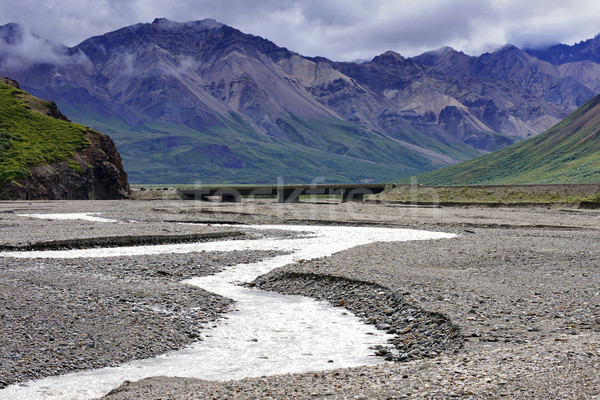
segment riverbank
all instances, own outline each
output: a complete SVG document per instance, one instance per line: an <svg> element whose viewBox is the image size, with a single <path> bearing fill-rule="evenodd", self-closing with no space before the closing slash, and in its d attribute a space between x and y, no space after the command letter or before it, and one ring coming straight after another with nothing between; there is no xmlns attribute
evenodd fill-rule
<svg viewBox="0 0 600 400"><path fill-rule="evenodd" d="M458 326L466 342L460 351L420 357L419 343L411 340L409 331L404 335L409 350L418 349L420 359L374 367L355 368L322 373L289 375L222 383L172 378L157 378L126 384L106 397L111 400L151 396L176 399L273 397L297 399L310 398L443 398L466 397L489 398L598 398L600 394L599 352L600 338L600 250L597 245L600 241L600 213L567 209L507 209L489 210L474 208L436 210L436 217L427 209L412 210L402 215L382 215L382 208L367 210L358 217L367 223L410 224L417 220L431 229L445 228L460 234L457 238L442 241L375 244L353 248L324 259L299 263L274 271L261 279L270 290L325 298L332 293L329 277L370 282L400 294L416 308L445 315ZM324 277L321 288L306 284L306 275ZM331 216L335 212L322 209L320 217ZM334 297L330 300L336 305L344 298ZM289 217L298 210L287 209Z"/></svg>
<svg viewBox="0 0 600 400"><path fill-rule="evenodd" d="M531 184L509 185L441 185L435 186L416 184L391 184L381 193L368 195L369 191L365 187L366 201L372 203L396 203L400 204L458 206L501 207L543 207L553 206L575 208L600 209L600 184ZM176 187L155 185L148 187L134 187L130 197L135 200L181 200L185 198ZM340 195L330 196L324 194L332 191L322 188L322 195L307 195L302 198L315 200L319 198L340 201ZM226 189L227 193L236 191L236 189ZM244 202L249 199L243 198L239 192L239 196ZM268 192L273 192L274 188L269 187ZM357 194L361 192L357 187Z"/></svg>
<svg viewBox="0 0 600 400"><path fill-rule="evenodd" d="M395 186L389 190L373 198L382 201L392 201L410 203L460 205L464 204L469 205L504 206L512 205L517 206L549 206L553 205L589 208L600 208L600 184L530 184L508 185L453 185L443 186L413 185L406 184Z"/></svg>
<svg viewBox="0 0 600 400"><path fill-rule="evenodd" d="M465 342L461 349L422 354L417 340L407 331L402 341L409 353L418 348L411 361L317 373L278 376L223 383L174 378L153 378L126 384L109 394L106 399L163 398L248 398L267 397L288 398L358 398L447 397L476 395L480 397L593 398L600 395L599 361L600 311L600 286L599 213L591 210L547 209L422 208L387 205L348 205L316 204L278 205L265 201L245 205L183 202L64 202L0 204L0 225L18 224L11 208L33 212L73 212L81 210L103 212L102 216L123 221L136 220L141 233L145 224L158 230L161 225L172 234L205 228L198 222L273 223L313 223L391 226L447 231L459 234L456 238L437 241L390 243L378 243L356 247L322 259L291 264L260 279L272 290L326 298L331 285L319 285L319 276L325 282L364 282L384 288L417 310L443 315L456 326ZM174 341L194 340L184 335L189 326L181 323L194 307L204 306L213 314L194 328L213 325L211 318L231 305L206 292L180 293L174 282L189 276L185 266L190 259L167 256L161 259L155 256L135 262L128 258L89 262L37 260L12 260L2 268L2 283L19 281L21 299L34 288L41 302L52 304L60 293L81 292L87 304L101 305L103 296L116 300L124 294L137 300L106 320L109 327L126 320L133 330L120 336L135 338L134 328L147 327L146 341L134 342L146 346L156 334L168 343L169 329L158 328L178 313L172 310L161 320L148 304L157 304L163 309L179 310L181 318L166 326L176 332ZM94 224L90 234L90 223L52 222L51 227L61 238L123 233L116 226L128 224ZM15 319L2 318L13 331L1 341L17 339L13 348L23 348L28 338L19 330L25 314L35 323L44 316L33 313L41 304L32 304L30 309L3 310L4 316L14 313ZM207 254L213 261L188 272L193 275L210 274L228 264L259 258L268 254L242 252L231 255ZM58 315L40 329L50 329L53 322L74 319L77 312ZM31 364L47 362L57 353L66 353L65 347L57 347ZM42 238L40 220L30 219L27 226ZM332 298L332 303L340 308L353 301L346 293L346 298ZM9 243L22 242L18 227L13 237L1 230ZM365 319L387 314L379 305ZM65 325L72 339L79 336L78 328ZM88 324L94 314L81 323L91 331L104 331ZM60 282L49 277L67 273L67 279ZM42 336L33 352L49 342ZM120 310L117 302L105 308ZM137 314L143 311L137 322L129 317ZM81 360L75 356L70 362L76 366ZM99 349L99 353L111 352L108 347ZM162 285L160 296L152 291ZM3 352L2 356L9 360L12 353ZM82 314L95 312L86 307ZM87 285L81 281L94 277ZM427 330L415 329L425 336ZM173 221L192 223L184 226Z"/></svg>
<svg viewBox="0 0 600 400"><path fill-rule="evenodd" d="M189 285L181 285L179 281L193 277L214 274L227 266L243 262L253 262L279 254L272 251L213 252L203 257L193 254L173 254L142 257L117 257L94 259L1 259L0 280L2 287L1 293L0 378L4 385L65 373L109 366L115 366L130 360L147 358L181 348L201 339L202 330L215 325L224 314L236 306L231 300Z"/></svg>

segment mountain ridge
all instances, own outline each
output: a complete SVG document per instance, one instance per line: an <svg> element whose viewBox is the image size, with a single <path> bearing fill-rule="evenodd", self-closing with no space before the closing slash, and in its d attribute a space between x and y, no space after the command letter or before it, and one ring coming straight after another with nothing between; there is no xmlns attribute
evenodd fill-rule
<svg viewBox="0 0 600 400"><path fill-rule="evenodd" d="M537 58L548 62L555 65L563 64L576 61L592 61L600 64L600 34L598 34L593 38L581 41L572 45L560 44L555 44L547 46L542 46L535 48L525 48L524 51Z"/></svg>
<svg viewBox="0 0 600 400"><path fill-rule="evenodd" d="M565 119L542 134L484 156L463 163L427 173L416 177L418 183L430 185L486 185L580 183L600 183L600 94L590 100Z"/></svg>
<svg viewBox="0 0 600 400"><path fill-rule="evenodd" d="M272 168L306 182L318 176L334 176L340 181L390 180L413 171L425 171L466 160L530 137L553 125L595 94L592 89L600 86L600 64L586 62L561 68L540 60L514 47L474 58L447 48L408 59L391 50L363 63L335 62L322 57L305 57L258 36L250 35L212 20L181 23L157 18L152 24L138 24L87 39L74 47L58 49L74 59L66 62L63 53L56 57L60 62L42 64L25 61L21 68L7 68L1 56L10 45L0 45L0 72L16 77L27 90L41 97L53 99L76 120L110 133L117 143L133 182L149 184L148 164L153 160L164 179L241 181L254 174L258 180L273 182ZM234 162L224 168L205 146L227 146L221 150ZM274 158L290 153L297 155L295 172ZM192 160L194 155L205 157L187 169L172 160ZM179 145L165 139L180 130ZM360 164L345 170L348 156ZM149 154L138 151L146 142ZM266 159L263 166L253 158ZM374 170L362 166L381 165Z"/></svg>

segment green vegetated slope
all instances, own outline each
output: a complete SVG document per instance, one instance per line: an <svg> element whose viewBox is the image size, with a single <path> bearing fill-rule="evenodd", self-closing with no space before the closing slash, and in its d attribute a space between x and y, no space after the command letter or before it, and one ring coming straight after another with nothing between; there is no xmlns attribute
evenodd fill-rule
<svg viewBox="0 0 600 400"><path fill-rule="evenodd" d="M72 159L75 151L87 148L91 144L83 135L89 128L42 114L43 111L48 109L50 103L36 98L21 90L0 81L0 184L6 181L26 178L30 176L30 167Z"/></svg>
<svg viewBox="0 0 600 400"><path fill-rule="evenodd" d="M409 149L399 143L395 143L375 132L366 130L354 124L337 119L317 120L305 120L291 115L278 119L277 123L289 136L279 139L261 134L237 114L231 113L228 118L222 118L222 126L209 126L202 129L193 129L184 125L146 119L143 124L133 127L119 119L107 118L84 107L73 107L67 104L60 104L60 108L73 119L106 133L115 141L131 183L148 184L186 184L235 183L276 184L280 178L286 183L309 183L317 180L332 183L369 182L389 181L394 176L408 176L448 165L434 162L424 155ZM469 159L474 156L467 146L453 148L448 146L447 151L460 159Z"/></svg>
<svg viewBox="0 0 600 400"><path fill-rule="evenodd" d="M452 166L416 176L418 183L432 185L512 184L553 183L600 183L600 96L596 96L565 119L542 134L484 156Z"/></svg>

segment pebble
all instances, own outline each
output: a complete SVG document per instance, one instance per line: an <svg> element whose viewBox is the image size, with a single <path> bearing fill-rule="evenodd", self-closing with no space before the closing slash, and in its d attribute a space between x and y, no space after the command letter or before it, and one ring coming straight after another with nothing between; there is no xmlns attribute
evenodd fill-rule
<svg viewBox="0 0 600 400"><path fill-rule="evenodd" d="M56 233L60 238L128 233L145 230L143 224L113 224L108 227L86 224L50 223L55 232L36 231L37 221L20 228L12 210L38 208L73 212L76 208L96 209L120 220L147 221L148 229L160 232L161 220L260 223L342 221L450 231L460 234L456 239L424 242L380 243L361 246L318 260L304 260L262 277L272 290L305 292L361 315L366 322L395 329L396 341L386 348L395 361L378 365L303 374L290 374L217 383L186 378L157 377L125 383L106 396L106 400L149 398L192 399L247 399L268 397L283 399L327 398L338 399L365 398L371 399L472 397L477 398L600 398L600 300L600 253L599 212L555 209L518 209L442 208L434 210L368 205L315 206L311 205L276 206L263 203L243 205L200 205L183 202L136 202L114 203L20 203L0 207L0 226L15 228L15 235L6 238L5 243L18 243L32 231L33 240L46 240ZM136 345L145 342L156 353L183 345L207 323L215 324L232 305L214 295L177 288L178 275L198 272L179 264L171 269L168 256L165 260L123 260L115 264L91 263L60 265L42 259L17 265L0 265L0 279L21 289L17 297L10 291L0 293L0 318L15 346L0 349L1 365L23 359L20 350L33 343L29 373L53 374L61 369L84 369L101 366L106 357L119 353L124 358L146 357ZM121 335L128 325L143 329L129 330L122 349L112 350L110 332L93 317L101 311ZM35 309L45 302L66 307L55 307L62 317L51 320ZM171 232L198 231L197 227L167 223L163 227ZM47 336L32 328L21 330L20 325L41 326ZM217 261L206 265L207 272L220 268ZM337 287L327 295L322 288L332 283ZM59 270L65 279L50 279ZM260 257L242 252L235 257ZM205 314L195 318L189 310ZM81 277L94 278L88 285ZM32 301L24 293L36 293ZM188 324L194 318L205 323ZM44 358L49 348L57 351Z"/></svg>
<svg viewBox="0 0 600 400"><path fill-rule="evenodd" d="M58 374L116 365L134 359L148 358L183 347L201 339L203 329L211 326L233 308L233 301L189 285L181 285L179 281L196 276L211 274L241 262L256 262L279 252L241 251L197 254L173 254L152 256L65 260L47 259L1 259L0 280L2 287L0 294L0 344L0 376L7 385ZM155 273L163 269L169 273Z"/></svg>

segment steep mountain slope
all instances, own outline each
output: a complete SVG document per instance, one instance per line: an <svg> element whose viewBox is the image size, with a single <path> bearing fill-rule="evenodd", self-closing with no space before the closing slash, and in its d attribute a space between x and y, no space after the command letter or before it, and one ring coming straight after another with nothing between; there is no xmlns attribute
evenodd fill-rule
<svg viewBox="0 0 600 400"><path fill-rule="evenodd" d="M418 183L425 184L447 185L452 184L519 184L542 183L600 183L600 95L595 97L558 124L540 135L473 160L418 176Z"/></svg>
<svg viewBox="0 0 600 400"><path fill-rule="evenodd" d="M450 164L447 157L429 152L416 146L410 149L379 134L344 120L316 100L281 68L274 62L285 58L288 66L309 75L314 82L341 74L304 59L263 39L248 35L210 20L181 24L158 19L152 24L140 24L87 40L60 56L77 58L76 62L33 64L13 70L26 88L39 95L55 99L62 109L78 121L109 133L116 141L132 181L151 183L172 182L176 183L213 182L276 182L279 176L290 182L306 182L323 176L338 182L384 180L396 174L403 175ZM472 158L472 150L465 147L462 159Z"/></svg>
<svg viewBox="0 0 600 400"><path fill-rule="evenodd" d="M53 102L45 102L22 91L14 81L1 77L0 82L0 199L120 199L129 197L129 185L114 143L106 136L82 126L71 123L57 108Z"/></svg>
<svg viewBox="0 0 600 400"><path fill-rule="evenodd" d="M507 45L493 53L485 53L478 57L465 57L448 48L432 53L426 53L415 58L431 65L432 69L442 71L462 81L471 82L469 90L456 93L455 98L461 103L473 109L473 114L479 118L494 132L516 135L521 138L531 137L557 123L596 94L594 90L596 86L593 82L588 86L589 80L581 79L579 75L566 76L560 69L544 61L539 60L511 45ZM592 65L580 66L581 75L593 68Z"/></svg>
<svg viewBox="0 0 600 400"><path fill-rule="evenodd" d="M482 57L470 57L448 48L409 59L390 51L366 63L340 63L321 58L307 58L272 43L211 20L178 23L159 18L151 24L138 24L87 40L70 49L28 33L17 25L0 26L0 72L16 77L27 90L41 97L54 99L74 120L111 134L115 140L133 183L255 182L275 183L279 176L288 181L305 182L322 176L336 182L387 180L450 165L511 144L546 130L594 95L593 89L600 83L600 64L585 61L557 67L510 46ZM22 49L33 44L45 51L39 62Z"/></svg>
<svg viewBox="0 0 600 400"><path fill-rule="evenodd" d="M541 60L543 60L556 65L581 61L591 61L596 63L600 63L600 33L593 38L572 45L558 44L536 48L530 48L524 49L525 52Z"/></svg>

